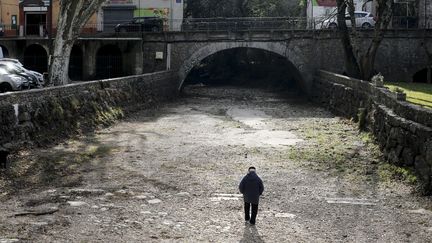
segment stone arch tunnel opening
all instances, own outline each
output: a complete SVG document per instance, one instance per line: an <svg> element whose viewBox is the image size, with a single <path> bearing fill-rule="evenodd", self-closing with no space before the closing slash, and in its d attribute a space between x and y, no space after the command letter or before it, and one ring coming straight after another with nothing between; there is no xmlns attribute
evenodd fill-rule
<svg viewBox="0 0 432 243"><path fill-rule="evenodd" d="M101 47L98 51L96 55L96 78L100 79L120 77L123 76L123 66L122 53L117 45L108 45Z"/></svg>
<svg viewBox="0 0 432 243"><path fill-rule="evenodd" d="M432 79L432 68L428 69L429 68L425 68L417 72L413 75L413 79L411 80L415 83L431 83Z"/></svg>
<svg viewBox="0 0 432 243"><path fill-rule="evenodd" d="M300 91L302 78L299 71L287 58L278 54L265 50L254 48L246 48L240 47L217 52L205 58L189 72L184 81L182 88L191 85L201 84L211 86L233 86L255 88L260 88L280 91L293 90Z"/></svg>
<svg viewBox="0 0 432 243"><path fill-rule="evenodd" d="M47 72L48 70L48 56L47 52L43 46L37 44L33 44L29 46L25 49L24 56L24 67L28 69L42 73Z"/></svg>
<svg viewBox="0 0 432 243"><path fill-rule="evenodd" d="M0 44L1 52L2 56L0 57L4 58L8 58L9 56L9 51L5 46L1 45Z"/></svg>
<svg viewBox="0 0 432 243"><path fill-rule="evenodd" d="M74 45L71 51L70 61L69 66L69 78L74 81L83 80L83 52L79 46Z"/></svg>

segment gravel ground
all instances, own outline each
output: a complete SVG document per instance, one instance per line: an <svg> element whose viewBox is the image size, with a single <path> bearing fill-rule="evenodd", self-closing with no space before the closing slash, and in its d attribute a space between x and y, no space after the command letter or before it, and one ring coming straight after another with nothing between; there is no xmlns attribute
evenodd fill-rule
<svg viewBox="0 0 432 243"><path fill-rule="evenodd" d="M0 195L0 242L319 242L432 242L432 216L430 199L418 196L410 183L416 180L408 171L389 166L382 162L381 154L367 134L359 133L354 122L339 118L292 93L278 94L260 90L223 87L213 88L195 86L186 89L184 97L155 111L142 111L111 127L41 150L24 151L16 157L10 169L2 172ZM242 198L238 193L238 184L250 165L255 166L265 185L265 192L261 199L256 227L243 223Z"/></svg>

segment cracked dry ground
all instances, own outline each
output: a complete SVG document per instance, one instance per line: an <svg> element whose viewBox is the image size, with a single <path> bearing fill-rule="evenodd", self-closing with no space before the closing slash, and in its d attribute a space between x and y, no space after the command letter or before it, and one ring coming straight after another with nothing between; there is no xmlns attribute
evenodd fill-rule
<svg viewBox="0 0 432 243"><path fill-rule="evenodd" d="M143 111L132 115L112 127L100 130L94 134L70 140L49 149L21 152L7 172L2 172L0 199L0 242L240 242L431 242L432 226L430 199L417 196L409 182L415 179L409 172L384 164L378 149L367 135L357 131L356 124L338 117L292 94L280 94L250 89L193 87L187 89L185 96L154 111ZM265 191L262 197L256 226L252 227L243 223L242 202L237 189L240 180L250 165L254 165L265 184Z"/></svg>

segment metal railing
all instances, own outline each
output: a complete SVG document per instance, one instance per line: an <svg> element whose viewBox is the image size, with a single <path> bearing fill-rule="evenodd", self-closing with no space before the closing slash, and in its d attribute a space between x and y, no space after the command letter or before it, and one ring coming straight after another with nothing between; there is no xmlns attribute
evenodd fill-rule
<svg viewBox="0 0 432 243"><path fill-rule="evenodd" d="M422 26L419 26L418 19L417 17L403 16L395 16L392 18L391 27L393 29L413 29L422 28Z"/></svg>
<svg viewBox="0 0 432 243"><path fill-rule="evenodd" d="M279 29L302 30L307 29L308 25L308 22L306 18L217 18L213 19L185 19L182 24L182 31L219 31L230 30L234 31L249 30L274 30Z"/></svg>
<svg viewBox="0 0 432 243"><path fill-rule="evenodd" d="M131 24L130 21L120 20L109 23L90 24L86 24L82 30L82 35L112 35L118 33L130 33L161 32L172 31L176 32L183 31L251 31L274 30L313 30L334 29L335 25L331 23L337 23L334 16L330 17L326 17L306 18L302 17L294 18L290 17L264 18L203 18L164 20L161 24L152 26L144 24ZM47 24L39 24L37 25L15 26L7 25L0 25L0 37L8 37L31 36L46 37L55 35L57 31L55 24L52 29L48 29ZM419 20L415 17L403 17L394 16L388 29L419 29L432 28L432 26L424 26L424 24L419 24Z"/></svg>
<svg viewBox="0 0 432 243"><path fill-rule="evenodd" d="M176 20L164 20L163 25L156 28L157 32L168 31L172 31L176 32L183 31L191 31L195 32L206 31L251 31L274 30L313 30L334 29L333 23L337 23L335 16L329 17L320 17L310 18L300 17L254 18L199 18ZM90 24L86 25L84 33L120 33L125 32L129 33L136 32L153 32L151 26L131 26L127 28L121 28L128 25L123 21L119 21L115 23L92 25ZM422 29L427 28L418 23L418 19L414 17L394 17L388 29ZM373 25L365 25L370 29Z"/></svg>

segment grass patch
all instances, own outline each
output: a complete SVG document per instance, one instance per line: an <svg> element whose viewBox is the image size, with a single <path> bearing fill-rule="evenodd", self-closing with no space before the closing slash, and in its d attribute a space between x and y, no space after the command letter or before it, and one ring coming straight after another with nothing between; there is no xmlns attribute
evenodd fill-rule
<svg viewBox="0 0 432 243"><path fill-rule="evenodd" d="M403 90L407 95L407 101L424 107L431 108L432 108L432 84L416 83L394 82L390 83L390 82L385 84L386 87L390 88L390 90L395 90L393 89L399 88Z"/></svg>
<svg viewBox="0 0 432 243"><path fill-rule="evenodd" d="M415 185L418 183L418 179L410 168L404 168L389 164L384 159L382 153L372 134L367 132L360 132L355 128L355 124L350 121L344 120L328 120L305 125L298 131L299 135L305 139L305 142L298 146L291 147L284 151L282 157L287 159L300 166L312 169L318 171L326 171L335 176L357 183L368 182L366 183L389 185L400 182L404 184Z"/></svg>
<svg viewBox="0 0 432 243"><path fill-rule="evenodd" d="M417 183L417 178L413 171L407 168L404 168L393 165L386 163L384 163L379 166L378 171L379 176L381 181L385 183L389 183L394 180L399 180L410 184L413 185Z"/></svg>
<svg viewBox="0 0 432 243"><path fill-rule="evenodd" d="M106 156L111 154L113 147L104 145L89 145L85 152L81 153L81 157L84 158L98 158Z"/></svg>
<svg viewBox="0 0 432 243"><path fill-rule="evenodd" d="M75 143L71 141L66 148L60 146L49 150L39 151L23 151L16 159L9 169L7 174L7 178L0 178L0 183L5 189L9 191L42 186L79 186L82 182L83 172L90 170L98 166L103 165L104 159L111 155L117 149L113 146L99 143L99 142L88 141L88 143Z"/></svg>
<svg viewBox="0 0 432 243"><path fill-rule="evenodd" d="M295 146L288 149L284 152L284 157L292 161L320 171L324 170L328 171L332 171L336 174L352 177L355 174L361 177L363 169L365 157L360 154L361 150L366 150L368 155L374 155L371 151L372 149L366 144L360 146L361 142L358 131L354 128L354 124L350 121L336 119L331 121L318 121L313 124L304 124L298 131L299 135L305 139L305 142L299 146ZM364 135L364 140L372 140L366 135ZM366 160L370 161L370 157Z"/></svg>

